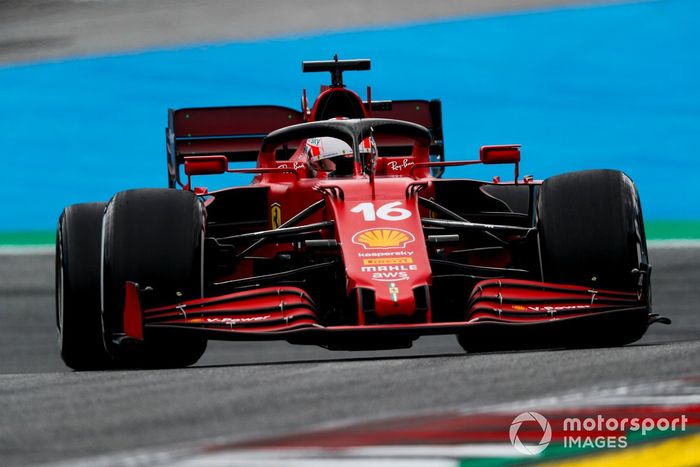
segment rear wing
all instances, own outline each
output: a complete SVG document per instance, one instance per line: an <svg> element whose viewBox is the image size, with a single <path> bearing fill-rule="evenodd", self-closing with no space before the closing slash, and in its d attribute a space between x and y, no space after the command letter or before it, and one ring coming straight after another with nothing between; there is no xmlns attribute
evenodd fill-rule
<svg viewBox="0 0 700 467"><path fill-rule="evenodd" d="M265 136L276 129L303 122L304 118L302 112L281 106L265 105L261 106L247 106L168 109L168 127L166 131L166 138L169 186L173 188L179 182L179 168L185 157L203 155L226 155L229 161L256 161L260 144Z"/></svg>
<svg viewBox="0 0 700 467"><path fill-rule="evenodd" d="M166 136L169 187L174 188L178 184L182 185L179 172L186 156L225 155L230 162L256 161L262 140L271 132L280 128L304 122L305 118L303 112L280 106L263 105L257 106L206 107L200 108L169 109ZM433 139L430 149L431 161L444 161L444 149L442 137L442 125L441 102L437 100L395 100L393 101L376 101L363 103L372 118L389 118L408 121L422 125L429 129ZM380 155L391 156L400 154L406 149L397 141L378 141ZM443 168L438 166L432 175L441 176Z"/></svg>

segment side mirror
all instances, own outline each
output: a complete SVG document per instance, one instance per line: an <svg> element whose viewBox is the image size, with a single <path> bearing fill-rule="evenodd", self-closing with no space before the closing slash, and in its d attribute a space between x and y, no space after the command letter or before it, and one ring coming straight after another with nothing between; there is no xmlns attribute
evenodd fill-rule
<svg viewBox="0 0 700 467"><path fill-rule="evenodd" d="M519 163L520 159L520 145L493 145L491 146L482 146L480 150L480 161L484 164L490 164Z"/></svg>
<svg viewBox="0 0 700 467"><path fill-rule="evenodd" d="M185 157L184 169L185 173L188 177L194 175L207 175L222 174L228 171L228 160L226 156L220 155L213 155L211 156L207 156Z"/></svg>

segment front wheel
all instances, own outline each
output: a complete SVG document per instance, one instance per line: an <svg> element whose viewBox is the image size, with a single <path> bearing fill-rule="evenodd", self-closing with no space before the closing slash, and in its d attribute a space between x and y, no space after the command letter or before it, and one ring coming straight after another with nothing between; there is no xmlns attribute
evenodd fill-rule
<svg viewBox="0 0 700 467"><path fill-rule="evenodd" d="M621 172L612 170L589 170L559 175L546 179L540 190L538 200L538 210L543 279L548 282L578 284L618 290L636 290L640 286L639 275L632 272L649 263L641 207L637 191L631 179Z"/></svg>
<svg viewBox="0 0 700 467"><path fill-rule="evenodd" d="M198 198L191 192L172 189L138 189L117 193L108 204L103 221L103 252L102 315L105 343L109 352L123 365L137 367L184 367L196 363L206 350L206 339L170 330L146 330L143 347L136 352L123 350L116 342L123 331L124 284L127 280L138 283L142 289L149 289L142 296L144 306L168 305L202 296L204 209Z"/></svg>
<svg viewBox="0 0 700 467"><path fill-rule="evenodd" d="M651 296L647 247L641 206L635 185L629 177L620 171L608 170L587 170L554 176L545 180L539 192L538 210L542 275L544 281L588 286L592 288L616 290L640 293L651 311ZM601 329L592 334L572 336L571 346L613 346L622 345L636 341L647 331L647 320L636 319Z"/></svg>

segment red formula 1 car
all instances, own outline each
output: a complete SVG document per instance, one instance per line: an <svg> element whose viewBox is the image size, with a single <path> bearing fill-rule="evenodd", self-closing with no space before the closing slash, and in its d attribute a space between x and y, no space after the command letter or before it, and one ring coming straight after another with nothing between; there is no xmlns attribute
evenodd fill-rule
<svg viewBox="0 0 700 467"><path fill-rule="evenodd" d="M304 91L301 112L277 106L190 108L170 111L167 138L169 188L131 190L118 193L108 202L67 206L59 219L56 258L57 321L62 359L70 368L85 369L119 366L185 366L195 363L205 351L207 340L278 340L344 350L405 348L422 335L455 334L465 350L621 345L638 340L657 317L650 310L650 270L640 203L634 184L623 172L609 170L592 170L558 175L541 182L517 176L521 150L518 145L482 146L478 160L444 162L440 101L372 101L369 88L366 101L343 85L342 71L369 69L369 60L336 61L303 63L304 71L329 71L332 78L309 109ZM515 164L515 180L508 182L440 178L446 167L476 164ZM229 172L254 174L250 184L210 192L192 185L192 177ZM229 162L257 161L255 168L233 169Z"/></svg>

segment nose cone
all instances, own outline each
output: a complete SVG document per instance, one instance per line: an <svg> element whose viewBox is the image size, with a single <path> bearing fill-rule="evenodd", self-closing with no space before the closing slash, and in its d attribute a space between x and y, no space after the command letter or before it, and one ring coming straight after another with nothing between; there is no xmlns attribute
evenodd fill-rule
<svg viewBox="0 0 700 467"><path fill-rule="evenodd" d="M411 316L416 313L417 307L414 289L430 285L431 274L425 240L416 198L406 199L405 192L410 179L377 179L373 199L371 186L367 180L353 180L343 184L344 200L336 198L329 200L336 220L336 234L342 246L342 253L347 275L347 292L351 293L355 288L368 289L373 292L374 304L363 303L365 307L373 309L377 319L399 316Z"/></svg>

